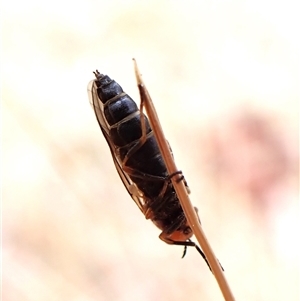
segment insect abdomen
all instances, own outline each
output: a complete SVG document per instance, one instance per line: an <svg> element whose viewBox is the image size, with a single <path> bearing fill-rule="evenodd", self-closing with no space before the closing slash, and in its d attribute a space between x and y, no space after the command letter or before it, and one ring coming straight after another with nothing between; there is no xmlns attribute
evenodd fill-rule
<svg viewBox="0 0 300 301"><path fill-rule="evenodd" d="M138 171L129 175L132 180L145 195L149 200L158 196L165 182L167 175L167 171L154 135L151 135L152 130L149 124L147 117L143 115L145 119L146 133L148 135L144 144L139 147L136 151L126 158L127 154L142 137L141 114L135 102L126 94L123 91L119 84L112 80L107 75L96 81L98 96L104 106L104 115L106 120L110 127L109 131L109 135L117 151L116 151L122 163L127 158L126 166ZM156 178L154 177L161 177L160 180ZM140 176L144 173L144 177Z"/></svg>

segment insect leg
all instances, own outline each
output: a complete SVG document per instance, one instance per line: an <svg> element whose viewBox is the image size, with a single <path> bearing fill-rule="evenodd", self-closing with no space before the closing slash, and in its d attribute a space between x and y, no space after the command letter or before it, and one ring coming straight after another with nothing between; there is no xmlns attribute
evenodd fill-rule
<svg viewBox="0 0 300 301"><path fill-rule="evenodd" d="M153 175L147 174L138 170L135 169L128 166L122 166L123 170L129 175L134 176L134 177L144 179L150 181L165 181L166 177Z"/></svg>
<svg viewBox="0 0 300 301"><path fill-rule="evenodd" d="M176 181L178 184L181 181L183 181L186 189L187 193L190 194L190 190L186 180L185 179L184 174L183 176L182 171L177 171L168 176L170 180L173 176L180 174L181 174L181 178L180 176Z"/></svg>
<svg viewBox="0 0 300 301"><path fill-rule="evenodd" d="M132 168L128 166L124 166L122 161L122 165L121 170L125 172L130 176L135 176L133 177L138 178L149 181L159 181L164 182L163 186L160 192L156 198L151 204L151 208L143 208L143 210L142 210L144 214L146 219L152 219L153 217L153 212L155 212L164 206L165 202L169 200L164 198L167 189L171 182L170 181L171 177L172 177L183 172L179 171L178 171L166 177L147 174L143 173L136 169ZM179 181L183 180L183 176L181 177L180 177ZM129 192L132 196L133 193L130 190ZM177 227L177 223L175 223L175 227ZM130 152L132 156L131 150L128 152ZM141 208L144 206L138 206ZM132 148L135 148L136 144L135 146Z"/></svg>
<svg viewBox="0 0 300 301"><path fill-rule="evenodd" d="M154 216L154 212L156 212L165 205L165 203L169 201L169 200L164 198L166 192L169 185L171 184L170 179L174 176L178 174L182 174L181 170L176 172L163 179L165 182L159 194L156 199L152 202L151 207L146 210L145 215L146 219L152 219ZM172 225L174 225L174 229L177 228L178 223L176 222ZM184 180L184 176L182 176L177 180L179 181ZM181 218L180 217L179 222L181 222Z"/></svg>
<svg viewBox="0 0 300 301"><path fill-rule="evenodd" d="M157 198L152 202L151 207L150 209L150 207L146 210L145 215L146 219L151 219L155 216L154 212L156 212L161 208L164 206L164 205L168 200L164 198L164 196L167 190L169 183L169 181L165 181L163 186Z"/></svg>
<svg viewBox="0 0 300 301"><path fill-rule="evenodd" d="M154 215L154 212L156 212L165 205L165 203L169 201L168 199L164 198L166 192L168 187L171 183L170 178L178 174L182 174L182 172L180 171L178 171L174 173L163 179L165 180L164 184L159 194L156 199L152 202L151 207L146 210L145 215L146 219L152 219ZM177 180L180 181L184 179L183 175L182 177L181 177ZM177 223L174 223L176 227L177 227ZM181 222L181 217L180 220Z"/></svg>
<svg viewBox="0 0 300 301"><path fill-rule="evenodd" d="M202 250L201 250L199 246L197 246L194 242L190 240L186 241L176 241L169 239L171 238L166 237L164 231L160 234L159 238L165 242L169 244L184 246L184 251L182 257L183 259L186 254L187 248L188 246L195 247L196 249L200 254L205 261L210 270L211 270L211 268L207 260L205 255Z"/></svg>
<svg viewBox="0 0 300 301"><path fill-rule="evenodd" d="M201 255L206 262L211 271L212 271L208 262L206 258L204 253L203 252L200 248L200 247L190 240L189 241L194 244L194 246L196 249ZM187 247L188 245L186 245L185 246L182 258L184 258L185 254L186 256ZM220 262L218 261L219 264L222 270L223 272L224 270L224 269ZM193 245L189 245L190 246L191 246Z"/></svg>
<svg viewBox="0 0 300 301"><path fill-rule="evenodd" d="M151 208L144 208L143 212L145 216L146 219L152 219L153 215L153 211L155 211L164 205L164 201L163 196L164 196L166 191L169 184L165 177L161 177L147 174L141 172L135 169L125 166L124 165L123 169L128 175L133 176L136 178L139 178L150 181L159 181L164 182L164 184L159 194L153 203L152 202Z"/></svg>
<svg viewBox="0 0 300 301"><path fill-rule="evenodd" d="M123 168L126 167L126 164L129 158L137 151L141 148L146 141L146 136L145 139L141 136L141 137L138 142L134 144L132 148L130 148L130 149L127 153L122 162L122 166Z"/></svg>

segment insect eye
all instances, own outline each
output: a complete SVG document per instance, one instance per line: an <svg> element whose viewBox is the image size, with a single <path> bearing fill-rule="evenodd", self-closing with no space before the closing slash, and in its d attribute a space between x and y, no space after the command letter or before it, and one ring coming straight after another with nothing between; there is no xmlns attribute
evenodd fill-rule
<svg viewBox="0 0 300 301"><path fill-rule="evenodd" d="M186 227L183 231L183 232L185 235L189 235L192 231L190 227Z"/></svg>

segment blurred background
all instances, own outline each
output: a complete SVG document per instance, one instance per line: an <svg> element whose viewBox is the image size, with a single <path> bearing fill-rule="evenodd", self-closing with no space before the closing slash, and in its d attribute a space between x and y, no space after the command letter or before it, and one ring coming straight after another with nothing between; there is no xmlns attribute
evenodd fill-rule
<svg viewBox="0 0 300 301"><path fill-rule="evenodd" d="M185 259L181 259L183 248L166 244L158 239L160 232L151 222L146 220L129 196L117 174L107 145L88 101L87 85L96 69L116 80L131 97L140 102L134 75L132 57L136 58L144 80L154 101L166 135L172 147L177 166L183 171L191 190L191 200L198 209L206 235L225 270L226 276L237 300L299 300L298 116L299 94L299 21L297 1L155 1L54 0L49 2L11 0L2 3L2 166L3 184L2 242L3 260L2 275L3 301L72 300L223 300L215 279L195 249L189 249Z"/></svg>

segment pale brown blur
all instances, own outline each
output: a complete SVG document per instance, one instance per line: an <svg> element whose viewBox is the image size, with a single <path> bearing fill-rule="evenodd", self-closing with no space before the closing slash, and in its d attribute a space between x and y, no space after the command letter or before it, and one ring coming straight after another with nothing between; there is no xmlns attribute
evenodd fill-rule
<svg viewBox="0 0 300 301"><path fill-rule="evenodd" d="M2 96L3 140L3 301L94 300L223 300L212 274L196 250L190 248L185 259L181 259L183 248L167 245L158 239L159 231L150 221L146 221L127 193L116 172L107 146L88 101L86 88L95 68L115 79L132 98L139 102L131 58L135 57L154 102L175 157L177 166L182 169L192 191L191 199L198 208L204 229L213 248L224 268L230 285L237 300L297 300L299 279L298 145L299 49L297 34L296 10L292 2L280 6L272 1L123 1L56 1L45 2L29 1L10 1L3 5Z"/></svg>

